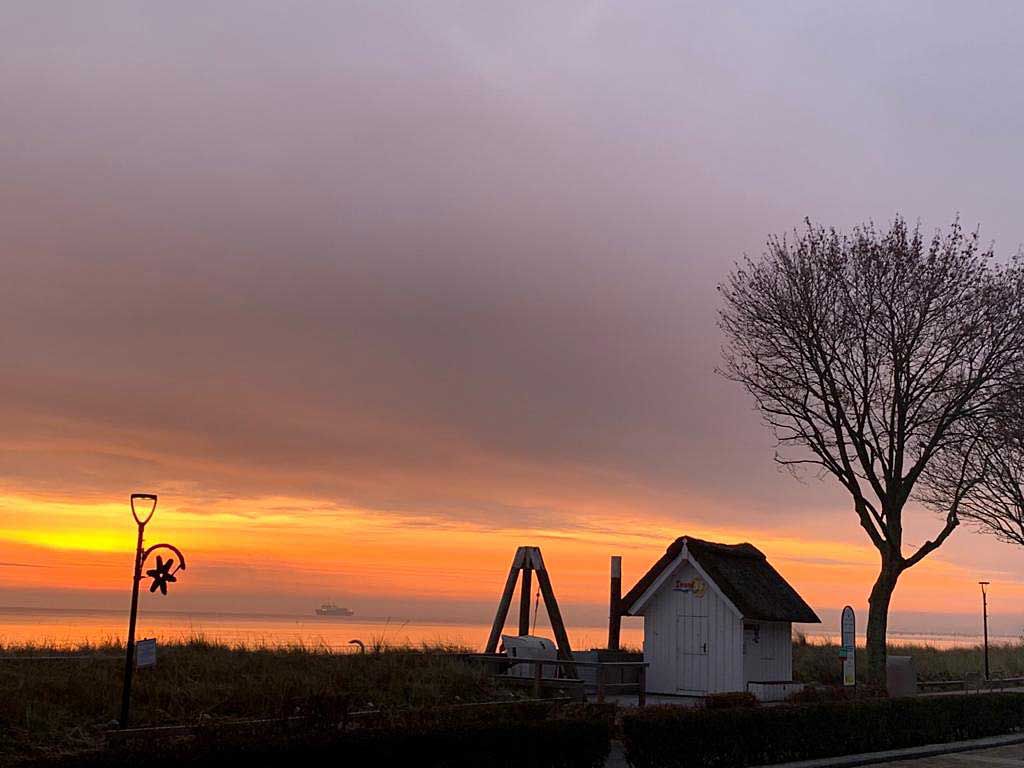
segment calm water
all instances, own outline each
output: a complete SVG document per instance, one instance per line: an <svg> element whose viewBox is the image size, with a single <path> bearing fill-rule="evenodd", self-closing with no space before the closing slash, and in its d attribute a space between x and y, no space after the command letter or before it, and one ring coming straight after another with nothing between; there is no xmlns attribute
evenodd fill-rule
<svg viewBox="0 0 1024 768"><path fill-rule="evenodd" d="M482 649L490 630L490 624L454 623L383 617L334 617L200 613L187 614L148 611L139 615L137 637L155 637L163 641L183 640L198 635L210 640L243 645L305 645L326 646L336 650L351 649L350 640L359 639L368 645L379 640L391 645L447 644ZM0 644L42 643L66 647L109 640L123 640L127 632L127 612L44 609L0 608ZM570 642L577 648L600 647L606 645L607 627L570 627ZM641 647L643 630L635 621L622 629L622 645ZM550 628L537 626L537 634L551 636ZM516 624L511 620L506 626L506 632L515 633Z"/></svg>
<svg viewBox="0 0 1024 768"><path fill-rule="evenodd" d="M455 623L382 617L331 617L210 613L186 614L148 611L140 614L137 637L155 637L165 642L186 639L200 634L209 640L242 645L303 645L324 646L337 650L352 649L349 640L358 639L368 644L382 640L390 645L446 644L482 649L489 633L489 623ZM0 608L0 645L32 643L70 647L109 640L124 640L127 621L126 612L79 610ZM980 636L961 634L890 633L890 643L926 643L939 647L973 646L981 642ZM604 647L608 630L603 626L569 627L570 640L575 648ZM636 619L626 619L622 629L622 646L640 648L643 640L642 624ZM827 627L806 632L812 642L838 639L838 632ZM991 636L991 642L1014 642L1016 637ZM545 626L537 626L536 634L551 637L551 630ZM515 632L515 622L509 622L505 631Z"/></svg>

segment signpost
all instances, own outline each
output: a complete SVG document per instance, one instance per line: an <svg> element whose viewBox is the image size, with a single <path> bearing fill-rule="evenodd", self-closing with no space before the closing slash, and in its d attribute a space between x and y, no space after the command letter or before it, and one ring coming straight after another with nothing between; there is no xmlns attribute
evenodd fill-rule
<svg viewBox="0 0 1024 768"><path fill-rule="evenodd" d="M855 616L853 608L847 604L842 611L841 624L841 643L840 656L843 660L843 686L856 686L855 641Z"/></svg>
<svg viewBox="0 0 1024 768"><path fill-rule="evenodd" d="M144 577L143 570L148 557L155 551L164 550L176 556L164 561L161 555L156 555L156 567L145 571L145 576L151 577L149 592L160 591L162 595L167 595L167 584L177 582L176 572L186 569L184 556L177 547L166 543L158 543L144 549L144 529L154 514L157 504L157 494L133 493L130 497L131 512L137 524L137 538L125 662L121 708L119 720L121 728L127 728L129 723L129 711L133 672L137 664L136 659L151 651L140 651L140 656L136 657L137 645L135 639L140 584ZM155 665L155 639L152 643L152 660Z"/></svg>

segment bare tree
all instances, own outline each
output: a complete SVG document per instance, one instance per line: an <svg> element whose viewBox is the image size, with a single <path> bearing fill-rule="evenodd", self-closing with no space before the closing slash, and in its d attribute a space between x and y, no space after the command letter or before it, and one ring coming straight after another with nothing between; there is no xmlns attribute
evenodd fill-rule
<svg viewBox="0 0 1024 768"><path fill-rule="evenodd" d="M930 463L949 452L964 437L963 427L986 412L1019 369L1024 352L1024 315L1019 264L999 267L979 245L977 233L965 235L958 222L929 241L898 216L885 233L868 223L846 235L808 223L792 238L771 238L764 256L740 263L719 288L725 303L718 322L726 337L723 375L744 385L777 438L776 462L794 469L808 465L834 477L849 492L857 519L880 555L880 571L870 594L867 633L870 677L876 684L884 681L888 610L899 576L942 545L957 527L962 501L972 482L968 472L961 473L960 482L932 489L932 501L942 505L943 520L934 537L905 553L903 513Z"/></svg>
<svg viewBox="0 0 1024 768"><path fill-rule="evenodd" d="M963 430L963 437L954 447L937 457L925 471L922 478L928 488L920 497L931 507L941 509L945 499L959 492L960 496L958 513L961 519L1005 542L1024 546L1024 398L1024 391L1012 385L991 410L971 420Z"/></svg>

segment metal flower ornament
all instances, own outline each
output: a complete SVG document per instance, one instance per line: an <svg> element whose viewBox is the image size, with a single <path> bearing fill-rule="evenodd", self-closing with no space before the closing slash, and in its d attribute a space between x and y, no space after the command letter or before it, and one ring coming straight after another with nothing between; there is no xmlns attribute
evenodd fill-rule
<svg viewBox="0 0 1024 768"><path fill-rule="evenodd" d="M174 558L169 558L165 563L160 555L156 555L156 568L146 571L146 575L151 577L152 581L149 590L152 593L159 589L162 595L167 595L167 584L177 581L176 576L170 570L174 563Z"/></svg>
<svg viewBox="0 0 1024 768"><path fill-rule="evenodd" d="M158 498L156 494L133 493L130 498L131 510L138 529L138 534L134 570L124 677L124 683L119 724L123 728L128 727L131 688L134 665L136 625L140 582L144 579L143 570L148 557L158 550L166 550L175 555L165 561L161 555L156 555L155 567L145 571L145 576L152 579L149 590L152 594L159 590L162 595L166 595L168 584L177 581L175 573L186 569L185 558L179 549L171 544L159 543L144 549L144 529L153 516L156 508Z"/></svg>

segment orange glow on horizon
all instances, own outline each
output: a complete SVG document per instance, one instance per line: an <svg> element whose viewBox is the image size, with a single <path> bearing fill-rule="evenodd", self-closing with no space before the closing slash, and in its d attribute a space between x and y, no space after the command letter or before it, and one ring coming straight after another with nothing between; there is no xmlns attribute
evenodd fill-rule
<svg viewBox="0 0 1024 768"><path fill-rule="evenodd" d="M854 600L865 601L877 568L877 555L870 545L794 537L769 529L681 528L674 520L653 519L638 527L606 511L585 527L560 530L533 527L488 529L471 523L425 521L421 518L330 505L319 501L278 497L235 501L183 504L164 496L146 535L149 543L170 539L187 553L192 578L182 579L179 594L229 594L240 589L269 594L340 594L370 598L387 596L438 601L495 601L517 544L540 544L560 598L565 603L601 606L606 602L608 555L623 554L626 589L660 556L669 542L682 532L727 542L748 540L757 545L815 609L834 609ZM0 563L16 564L1 571L4 586L42 589L68 580L87 590L122 590L136 534L126 503L75 503L0 493ZM912 611L950 612L975 610L975 591L962 589L977 576L934 555L902 577L893 608ZM1005 584L1007 599L1024 597L1024 585Z"/></svg>

